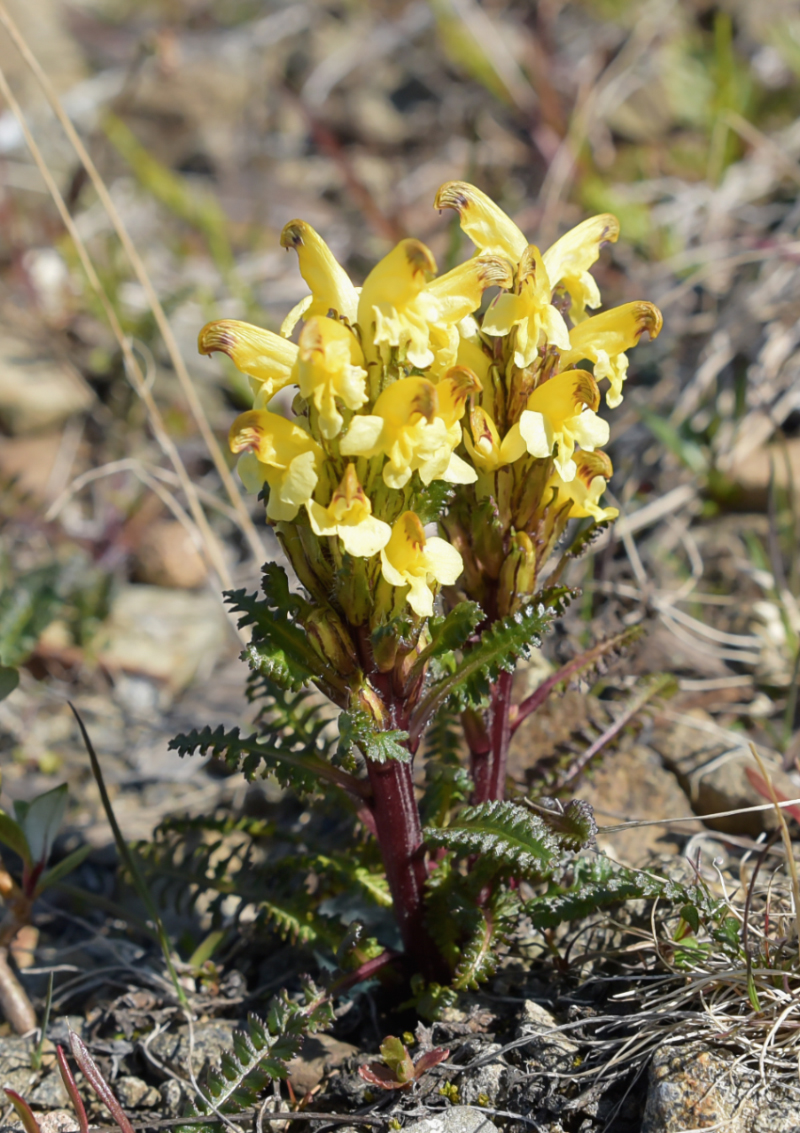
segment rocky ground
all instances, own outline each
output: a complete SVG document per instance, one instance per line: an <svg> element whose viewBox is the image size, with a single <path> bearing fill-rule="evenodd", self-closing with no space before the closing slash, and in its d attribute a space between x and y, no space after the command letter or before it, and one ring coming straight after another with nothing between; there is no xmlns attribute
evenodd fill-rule
<svg viewBox="0 0 800 1133"><path fill-rule="evenodd" d="M674 869L688 857L710 884L742 882L756 840L775 826L771 811L705 818L765 803L747 773L755 741L783 795L799 796L796 676L800 582L795 495L800 485L797 194L800 141L794 16L779 3L633 5L421 2L257 4L39 0L33 5L7 4L89 147L155 283L211 431L222 440L242 397L232 370L195 352L196 331L211 317L246 317L274 328L304 290L294 262L276 242L284 221L299 214L318 228L358 279L395 238L410 232L427 241L444 267L458 254L457 232L430 207L439 183L463 176L493 194L542 245L584 215L609 208L621 217L624 238L598 269L609 304L646 296L663 306L666 328L657 342L639 347L612 440L614 491L625 517L569 578L586 595L519 680L519 695L588 640L640 623L645 637L592 688L572 689L520 729L511 756L514 781L588 799L599 821L598 848L628 864ZM55 972L53 1012L41 1070L31 1071L32 1040L0 1033L0 1082L24 1094L55 1131L66 1100L52 1058L69 1025L81 1033L137 1126L181 1114L193 1074L227 1045L232 1028L316 959L274 936L231 944L203 973L183 972L195 1010L192 1044L136 899L120 877L113 843L69 704L73 703L91 732L124 836L147 842L160 821L175 813L305 818L271 781L249 786L215 766L167 753L168 739L185 728L250 721L237 636L218 596L223 585L257 586L259 560L280 554L255 505L250 529L225 496L176 370L107 218L20 56L2 33L0 62L98 265L222 550L222 574L208 572L174 467L165 457L9 109L0 116L0 541L0 656L23 667L21 687L0 705L3 806L66 781L71 801L58 856L85 842L93 849L66 887L39 903L35 933L16 954L38 1011ZM397 1121L422 1133L491 1133L490 1128L580 1131L716 1128L746 1131L800 1128L795 1082L779 1065L746 1058L725 1023L714 1047L693 1031L702 1003L641 1021L651 955L639 961L640 923L590 928L611 959L557 968L538 941L521 940L492 984L432 1026L392 1012L376 991L344 1002L331 1035L315 1037L291 1072L294 1095L315 1110ZM388 1033L415 1033L412 1054L436 1045L451 1052L413 1091L374 1098L356 1071ZM563 777L611 724L650 673L674 673L677 695L652 704L579 773ZM203 908L165 911L169 932L186 959L209 931Z"/></svg>

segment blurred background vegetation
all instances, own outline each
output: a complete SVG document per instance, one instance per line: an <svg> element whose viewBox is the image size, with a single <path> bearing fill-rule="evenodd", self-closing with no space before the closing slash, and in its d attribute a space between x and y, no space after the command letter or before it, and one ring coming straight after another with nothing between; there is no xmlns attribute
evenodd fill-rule
<svg viewBox="0 0 800 1133"><path fill-rule="evenodd" d="M154 774L174 719L159 723L193 679L223 701L231 718L240 718L240 677L208 679L215 665L235 656L237 643L216 598L222 583L256 584L260 554L279 554L257 502L230 499L199 423L205 421L222 449L233 414L247 403L247 387L225 359L197 356L196 332L211 317L243 318L275 329L306 288L277 238L285 221L300 215L320 230L358 283L396 239L410 233L429 243L443 271L468 251L454 217L431 209L435 189L446 179L467 179L491 194L542 247L587 214L611 210L621 218L622 240L602 257L597 276L608 305L641 297L662 304L666 330L634 353L624 407L613 424L614 495L629 520L573 576L586 587L583 605L547 649L556 660L588 636L644 620L652 631L625 678L661 668L678 674L683 692L727 727L743 729L793 762L797 729L800 430L800 207L800 15L794 0L570 0L340 0L36 0L5 0L96 164L158 294L188 372L183 381L148 299L91 180L7 32L0 27L0 63L94 262L153 399L147 406L7 104L0 120L0 662L28 667L21 688L0 709L0 743L31 789L61 765L67 735L64 694L80 698L119 760L119 775ZM153 405L196 489L195 511L154 422ZM209 531L221 549L209 572Z"/></svg>

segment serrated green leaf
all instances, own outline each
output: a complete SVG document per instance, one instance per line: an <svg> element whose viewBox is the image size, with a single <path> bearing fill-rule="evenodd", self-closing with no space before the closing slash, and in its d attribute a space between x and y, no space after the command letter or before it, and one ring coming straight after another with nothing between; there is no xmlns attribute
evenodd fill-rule
<svg viewBox="0 0 800 1133"><path fill-rule="evenodd" d="M375 728L374 722L366 712L355 710L339 714L340 737L338 751L339 757L346 757L356 746L361 750L365 757L378 763L384 763L391 759L406 763L410 761L411 753L404 744L408 739L408 733L400 730L381 731Z"/></svg>
<svg viewBox="0 0 800 1133"><path fill-rule="evenodd" d="M566 588L557 588L543 594L539 602L494 623L485 631L476 645L467 650L453 673L436 682L427 692L413 715L410 731L413 740L420 736L429 718L442 704L449 702L460 709L479 705L488 698L491 685L502 671L512 671L517 661L530 656L531 649L541 644L541 637L553 619L560 615L574 592Z"/></svg>
<svg viewBox="0 0 800 1133"><path fill-rule="evenodd" d="M447 829L425 828L424 837L428 845L445 847L459 856L479 856L483 866L521 878L538 878L555 864L561 855L561 848L557 839L540 817L510 802L493 801L465 809Z"/></svg>

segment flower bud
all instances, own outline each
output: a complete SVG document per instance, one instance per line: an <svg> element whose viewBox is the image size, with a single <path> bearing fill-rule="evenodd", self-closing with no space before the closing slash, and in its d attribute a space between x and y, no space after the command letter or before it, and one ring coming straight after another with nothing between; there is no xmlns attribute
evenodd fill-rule
<svg viewBox="0 0 800 1133"><path fill-rule="evenodd" d="M335 612L329 608L316 608L303 622L312 645L322 658L341 676L347 677L359 669L357 654L349 633L344 624Z"/></svg>
<svg viewBox="0 0 800 1133"><path fill-rule="evenodd" d="M513 612L527 602L534 589L536 581L536 553L530 538L525 532L519 531L513 536L511 549L504 561L500 571L498 598L498 609L501 617Z"/></svg>

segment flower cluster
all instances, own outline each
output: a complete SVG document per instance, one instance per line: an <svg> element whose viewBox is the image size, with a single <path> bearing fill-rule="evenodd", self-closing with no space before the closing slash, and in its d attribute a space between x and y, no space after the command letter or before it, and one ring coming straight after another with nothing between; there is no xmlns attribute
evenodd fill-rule
<svg viewBox="0 0 800 1133"><path fill-rule="evenodd" d="M493 617L512 611L535 592L537 575L570 518L612 519L617 513L600 502L613 468L603 449L609 438L609 425L598 413L603 382L609 409L621 403L628 353L646 330L653 339L661 329L661 313L649 302L634 302L594 315L602 300L591 271L604 244L617 240L618 224L613 215L592 216L542 253L485 194L467 183L449 182L437 192L435 207L455 209L476 251L471 259L440 276L430 250L416 239L404 239L373 268L359 290L317 233L299 219L285 225L280 243L296 251L310 294L288 315L279 335L232 319L209 323L199 335L200 352L224 351L251 380L255 403L231 426L230 441L244 486L266 495L266 510L306 590L350 626L374 630L399 615L418 625L432 614L440 587L457 587ZM292 419L268 408L276 393L295 386ZM289 339L303 320L296 344Z"/></svg>

